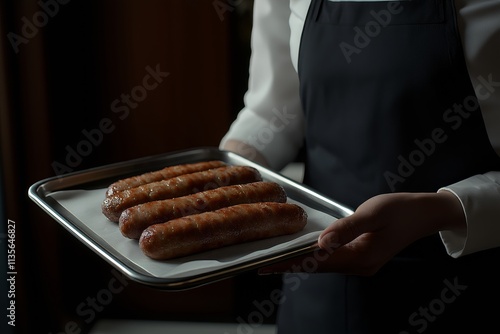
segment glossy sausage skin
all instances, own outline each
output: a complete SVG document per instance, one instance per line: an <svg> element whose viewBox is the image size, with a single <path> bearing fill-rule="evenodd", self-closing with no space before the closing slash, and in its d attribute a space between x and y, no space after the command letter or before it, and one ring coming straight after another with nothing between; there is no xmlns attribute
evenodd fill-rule
<svg viewBox="0 0 500 334"><path fill-rule="evenodd" d="M299 232L304 228L307 222L307 213L298 205L287 203L281 203L259 202L261 203L241 204L172 220L168 222L152 225L144 230L139 241L140 249L150 258L158 260L166 260L194 254L231 245Z"/></svg>
<svg viewBox="0 0 500 334"><path fill-rule="evenodd" d="M256 182L227 186L205 191L190 195L169 199L144 203L129 208L123 211L119 219L119 227L122 234L126 237L133 239L139 239L144 229L151 225L164 222L185 216L214 210L233 205L239 204L261 202L286 202L287 196L285 191L281 185L273 182L263 182Z"/></svg>
<svg viewBox="0 0 500 334"><path fill-rule="evenodd" d="M179 197L207 190L235 184L243 184L263 180L257 169L246 166L226 166L204 171L187 174L165 180L150 183L122 191L105 198L102 204L102 212L111 221L118 222L121 214L124 210L130 207L147 202L172 198Z"/></svg>
<svg viewBox="0 0 500 334"><path fill-rule="evenodd" d="M107 188L106 196L110 196L124 190L133 188L145 184L164 180L182 175L211 169L221 167L226 165L223 161L213 160L215 161L210 161L195 163L184 164L166 167L160 170L154 171L131 177L116 181Z"/></svg>

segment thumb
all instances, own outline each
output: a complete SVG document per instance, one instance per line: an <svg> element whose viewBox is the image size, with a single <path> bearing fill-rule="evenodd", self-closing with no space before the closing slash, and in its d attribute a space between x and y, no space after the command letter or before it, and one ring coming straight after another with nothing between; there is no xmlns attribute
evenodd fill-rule
<svg viewBox="0 0 500 334"><path fill-rule="evenodd" d="M370 231L369 225L364 223L365 220L355 213L347 217L339 219L331 224L322 232L318 238L318 244L321 249L325 250L338 248L352 241L365 233Z"/></svg>

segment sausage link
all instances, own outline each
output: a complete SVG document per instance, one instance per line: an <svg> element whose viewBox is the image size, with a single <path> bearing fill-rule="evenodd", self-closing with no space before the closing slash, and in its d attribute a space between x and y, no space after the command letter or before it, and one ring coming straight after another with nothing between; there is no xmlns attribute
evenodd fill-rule
<svg viewBox="0 0 500 334"><path fill-rule="evenodd" d="M257 169L247 166L226 166L204 171L187 174L165 180L150 183L122 191L105 198L102 204L102 212L111 221L118 222L121 214L127 208L140 204L152 201L178 197L224 186L236 184L243 184L262 180L261 176Z"/></svg>
<svg viewBox="0 0 500 334"><path fill-rule="evenodd" d="M215 161L210 161L195 163L184 164L166 167L160 170L150 172L116 181L109 186L106 193L106 196L110 196L124 190L133 188L145 184L159 181L172 178L180 175L202 171L224 166L227 164L222 161L214 160Z"/></svg>
<svg viewBox="0 0 500 334"><path fill-rule="evenodd" d="M233 205L246 203L263 202L286 202L287 198L286 192L281 185L273 182L266 182L262 181L221 187L216 189L209 190L181 197L144 203L128 208L121 213L119 220L119 227L122 234L126 237L133 239L139 239L141 234L144 229L151 225L164 222L185 216L214 210Z"/></svg>
<svg viewBox="0 0 500 334"><path fill-rule="evenodd" d="M144 254L153 259L160 260L166 260L198 253L231 245L283 235L295 233L301 231L307 223L307 213L298 205L287 203L275 203L262 202L249 204L241 204L199 214L178 218L171 221L150 226L144 230L138 243Z"/></svg>

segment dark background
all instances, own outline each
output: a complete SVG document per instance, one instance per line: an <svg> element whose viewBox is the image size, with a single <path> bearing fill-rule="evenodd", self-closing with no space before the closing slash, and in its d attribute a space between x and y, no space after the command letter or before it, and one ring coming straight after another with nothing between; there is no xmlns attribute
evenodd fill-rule
<svg viewBox="0 0 500 334"><path fill-rule="evenodd" d="M2 259L6 258L6 224L8 219L16 222L16 330L20 333L64 333L66 324L73 320L84 333L100 318L175 320L236 322L253 310L252 301L264 299L279 282L277 278L259 276L252 272L190 290L175 292L165 292L130 281L91 321L77 312L78 305L97 295L114 277L110 265L83 245L27 198L28 187L37 181L56 175L54 164L76 171L126 160L202 146L217 146L241 106L247 83L252 1L200 0L53 0L31 1L0 1L0 4L0 187ZM147 67L157 67L170 74L122 119L111 108L112 102L142 83ZM82 131L97 129L104 118L109 118L115 127L79 161L66 165L68 150L75 149L85 137ZM1 305L5 311L7 292L2 290ZM12 38L23 38L17 51ZM3 311L1 316L2 328L7 322ZM273 322L273 314L265 322ZM6 287L4 277L1 284Z"/></svg>

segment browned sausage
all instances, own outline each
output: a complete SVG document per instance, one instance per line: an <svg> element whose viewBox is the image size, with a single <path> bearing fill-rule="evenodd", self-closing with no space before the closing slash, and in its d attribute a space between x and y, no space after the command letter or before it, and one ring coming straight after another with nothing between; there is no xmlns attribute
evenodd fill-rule
<svg viewBox="0 0 500 334"><path fill-rule="evenodd" d="M159 181L190 173L197 172L219 167L226 165L223 161L213 160L215 161L210 161L195 163L184 164L166 167L160 170L150 172L116 181L109 186L106 193L106 196L110 196L120 191L136 187L145 184Z"/></svg>
<svg viewBox="0 0 500 334"><path fill-rule="evenodd" d="M106 198L102 204L102 212L111 221L118 222L120 216L123 211L128 208L142 203L178 197L224 186L236 184L243 184L262 180L261 176L257 169L246 166L226 166L204 171L187 174L161 181L150 183L133 188L124 190Z"/></svg>
<svg viewBox="0 0 500 334"><path fill-rule="evenodd" d="M144 230L139 241L140 248L148 257L158 260L166 260L193 254L230 245L288 234L295 233L303 229L307 222L307 214L300 206L288 203L275 203L262 202L249 204L241 204L198 214L179 218L163 223L152 225Z"/></svg>
<svg viewBox="0 0 500 334"><path fill-rule="evenodd" d="M142 232L148 226L181 217L207 211L211 211L225 207L238 204L260 202L286 202L287 196L283 187L276 183L272 182L252 182L252 183L227 186L201 192L181 197L144 203L129 208L123 211L119 219L119 226L120 230L124 236L133 239L139 239Z"/></svg>

